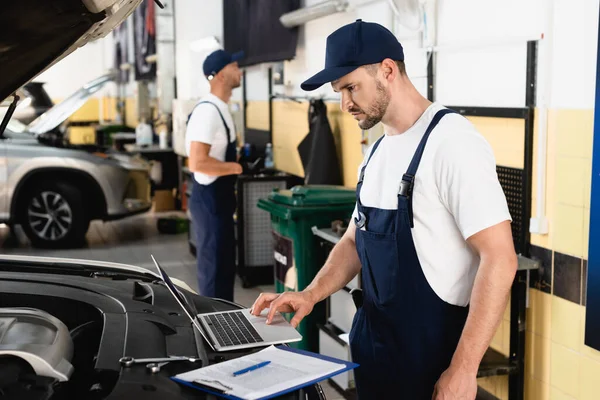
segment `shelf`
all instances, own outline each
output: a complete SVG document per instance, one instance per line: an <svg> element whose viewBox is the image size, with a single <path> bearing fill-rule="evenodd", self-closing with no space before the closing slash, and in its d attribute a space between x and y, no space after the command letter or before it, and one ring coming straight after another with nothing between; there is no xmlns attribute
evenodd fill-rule
<svg viewBox="0 0 600 400"><path fill-rule="evenodd" d="M518 367L512 363L511 363L509 359L500 353L490 347L484 356L479 369L477 377L479 378L484 377L504 375L510 375L518 372Z"/></svg>

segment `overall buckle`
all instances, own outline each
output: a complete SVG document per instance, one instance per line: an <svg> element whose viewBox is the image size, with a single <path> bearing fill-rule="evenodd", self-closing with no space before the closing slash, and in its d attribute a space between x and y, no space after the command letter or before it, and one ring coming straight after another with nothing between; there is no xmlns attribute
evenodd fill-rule
<svg viewBox="0 0 600 400"><path fill-rule="evenodd" d="M402 180L401 180L399 189L398 194L404 197L409 197L412 193L414 185L414 176L406 174L404 174Z"/></svg>
<svg viewBox="0 0 600 400"><path fill-rule="evenodd" d="M359 211L358 213L358 217L354 217L356 228L361 229L366 225L366 218L365 214Z"/></svg>

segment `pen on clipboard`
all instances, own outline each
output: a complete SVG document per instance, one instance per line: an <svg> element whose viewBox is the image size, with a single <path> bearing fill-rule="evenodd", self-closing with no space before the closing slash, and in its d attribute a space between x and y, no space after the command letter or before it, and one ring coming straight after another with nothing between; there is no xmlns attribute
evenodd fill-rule
<svg viewBox="0 0 600 400"><path fill-rule="evenodd" d="M233 372L233 375L234 377L251 371L261 368L271 363L270 361L265 361L249 367L248 367L238 371Z"/></svg>

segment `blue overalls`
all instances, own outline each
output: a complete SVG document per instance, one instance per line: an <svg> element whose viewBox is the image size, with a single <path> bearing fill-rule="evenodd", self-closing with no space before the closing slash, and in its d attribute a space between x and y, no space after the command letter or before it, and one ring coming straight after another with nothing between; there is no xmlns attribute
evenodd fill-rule
<svg viewBox="0 0 600 400"><path fill-rule="evenodd" d="M440 299L430 286L421 268L412 237L413 218L412 209L412 193L415 175L429 135L444 115L452 111L445 109L436 114L419 144L407 171L403 176L398 196L397 210L378 209L364 206L359 199L367 165L383 138L377 141L366 164L362 169L357 187L357 208L360 216L356 218L356 247L362 266L362 282L363 300L355 315L350 336L350 341L353 360L361 365L355 371L357 390L360 399L386 399L431 400L435 384L441 375L448 367L461 335L469 308L452 305ZM430 251L435 251L435 243L430 243Z"/></svg>
<svg viewBox="0 0 600 400"><path fill-rule="evenodd" d="M198 289L200 295L233 301L235 274L235 245L234 222L233 217L236 207L235 185L236 175L218 177L213 183L206 185L201 185L195 179L189 205L191 212L196 238L197 272ZM237 140L230 142L230 130L218 107L211 102L200 102L212 104L217 108L226 130L228 144L225 157L225 162L236 162L237 156Z"/></svg>

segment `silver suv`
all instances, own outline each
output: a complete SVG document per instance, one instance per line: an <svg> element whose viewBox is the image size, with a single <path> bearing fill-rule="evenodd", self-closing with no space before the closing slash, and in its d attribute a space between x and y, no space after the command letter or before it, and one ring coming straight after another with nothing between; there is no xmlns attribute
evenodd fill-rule
<svg viewBox="0 0 600 400"><path fill-rule="evenodd" d="M142 159L105 149L69 145L59 125L74 112L94 93L111 80L113 75L107 74L87 84L71 96L42 115L27 126L12 118L5 131L0 136L0 222L21 226L33 245L39 247L75 247L83 244L91 219L112 220L147 211L151 208L149 164ZM0 119L6 110L0 110Z"/></svg>

